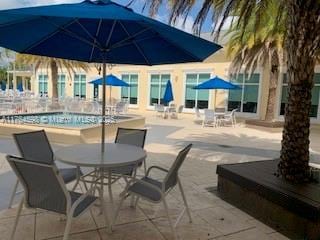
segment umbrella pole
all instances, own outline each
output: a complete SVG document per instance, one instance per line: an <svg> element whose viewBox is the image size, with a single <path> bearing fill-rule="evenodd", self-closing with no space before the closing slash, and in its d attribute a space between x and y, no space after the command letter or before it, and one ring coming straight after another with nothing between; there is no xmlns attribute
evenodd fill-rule
<svg viewBox="0 0 320 240"><path fill-rule="evenodd" d="M109 89L110 94L109 97L109 104L112 105L111 101L112 99L112 87L110 84Z"/></svg>
<svg viewBox="0 0 320 240"><path fill-rule="evenodd" d="M106 98L106 87L105 89L106 83L106 63L104 59L103 64L103 91L102 108L102 127L101 144L101 151L102 153L105 152L105 116Z"/></svg>

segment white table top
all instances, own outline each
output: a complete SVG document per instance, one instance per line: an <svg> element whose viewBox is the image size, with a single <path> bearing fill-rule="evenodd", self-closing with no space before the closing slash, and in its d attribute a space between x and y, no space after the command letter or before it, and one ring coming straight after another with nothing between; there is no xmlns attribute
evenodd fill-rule
<svg viewBox="0 0 320 240"><path fill-rule="evenodd" d="M101 154L101 144L80 144L61 148L54 153L56 160L67 164L72 165L83 167L95 167L112 168L126 166L138 163L142 161L146 158L146 151L141 148L134 146L125 144L105 143L105 152Z"/></svg>

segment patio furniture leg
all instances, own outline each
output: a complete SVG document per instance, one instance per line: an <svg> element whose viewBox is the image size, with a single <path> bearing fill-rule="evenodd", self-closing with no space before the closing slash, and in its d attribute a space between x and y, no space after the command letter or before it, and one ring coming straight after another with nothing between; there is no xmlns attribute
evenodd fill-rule
<svg viewBox="0 0 320 240"><path fill-rule="evenodd" d="M72 190L73 192L75 190L79 183L80 179L80 167L77 167L77 171L76 182L73 187Z"/></svg>
<svg viewBox="0 0 320 240"><path fill-rule="evenodd" d="M106 224L108 227L110 234L112 231L112 222L111 222L107 213L107 208L103 198L103 193L100 188L99 195L101 206L102 213L105 220Z"/></svg>
<svg viewBox="0 0 320 240"><path fill-rule="evenodd" d="M21 211L23 206L24 198L22 198L20 202L17 210L17 214L15 220L12 231L10 238L10 240L13 240L14 238L14 237L18 223L21 213Z"/></svg>
<svg viewBox="0 0 320 240"><path fill-rule="evenodd" d="M123 195L120 199L119 205L118 206L115 212L112 223L112 226L115 225L117 219L121 208L124 201L126 197L126 196L124 193Z"/></svg>
<svg viewBox="0 0 320 240"><path fill-rule="evenodd" d="M179 187L183 200L189 219L189 222L192 223L192 219L189 207L186 199L182 185L180 181L180 179L178 179L178 183Z"/></svg>
<svg viewBox="0 0 320 240"><path fill-rule="evenodd" d="M138 203L138 202L140 198L141 197L137 197L135 202L134 207L136 210Z"/></svg>
<svg viewBox="0 0 320 240"><path fill-rule="evenodd" d="M67 216L66 226L65 229L64 233L63 240L68 240L69 238L69 234L70 232L72 219L73 217L72 218L73 213L74 212L70 211Z"/></svg>
<svg viewBox="0 0 320 240"><path fill-rule="evenodd" d="M134 199L135 196L133 194L131 197L130 206L133 207L134 207L135 200ZM136 178L137 170L138 166L136 166L134 171L132 179L133 179L133 182Z"/></svg>
<svg viewBox="0 0 320 240"><path fill-rule="evenodd" d="M163 199L162 199L166 213L170 227L175 240L179 239L177 238L177 234L173 224L170 216L168 207L164 196Z"/></svg>
<svg viewBox="0 0 320 240"><path fill-rule="evenodd" d="M112 173L110 169L108 172L108 189L110 201L111 205L112 213L113 216L113 211L114 207L113 209L114 203L112 189Z"/></svg>
<svg viewBox="0 0 320 240"><path fill-rule="evenodd" d="M19 184L19 180L17 179L12 192L9 203L8 208L12 208L12 206L15 196L17 193L17 189Z"/></svg>

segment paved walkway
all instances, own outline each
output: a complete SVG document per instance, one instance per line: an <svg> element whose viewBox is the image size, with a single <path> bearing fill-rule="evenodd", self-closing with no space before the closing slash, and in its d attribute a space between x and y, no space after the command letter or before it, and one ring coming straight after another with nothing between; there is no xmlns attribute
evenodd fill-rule
<svg viewBox="0 0 320 240"><path fill-rule="evenodd" d="M261 129L246 128L240 124L235 128L227 127L217 128L203 128L194 122L192 117L186 116L177 120L165 120L157 118L150 113L147 117L147 126L148 130L146 146L148 153L147 165L151 166L155 164L168 168L173 161L178 151L188 143L192 142L194 146L180 173L188 201L192 211L193 223L188 223L186 216L178 227L179 238L185 240L212 239L226 240L275 239L287 239L275 230L265 225L243 212L222 200L215 195L215 188L217 184L217 177L215 173L217 164L263 160L278 157L281 138L281 131L268 132ZM107 233L102 219L96 209L91 213L89 212L73 222L71 239L110 240L118 239L143 240L172 239L169 226L164 215L164 211L161 205L153 205L141 200L136 210L129 207L127 200L125 205L112 235ZM60 220L59 216L40 211L37 212L25 209L18 228L16 239L30 240L41 239L62 239L65 222ZM12 226L16 209L5 209L14 179L13 175L1 154L0 159L0 239L7 239ZM183 204L178 190L174 190L169 196L168 202L172 216L176 217ZM14 151L13 140L3 137L0 141L0 153ZM319 133L312 133L311 144L315 151L319 151ZM120 193L123 188L123 182L114 186L115 193Z"/></svg>

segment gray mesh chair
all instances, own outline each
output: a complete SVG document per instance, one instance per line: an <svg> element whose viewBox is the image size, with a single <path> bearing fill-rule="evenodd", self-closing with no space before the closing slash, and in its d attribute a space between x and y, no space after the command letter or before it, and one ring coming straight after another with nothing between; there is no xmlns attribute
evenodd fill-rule
<svg viewBox="0 0 320 240"><path fill-rule="evenodd" d="M44 130L37 131L15 134L13 134L14 139L17 146L21 155L24 159L33 160L40 163L49 164L54 164L54 154L46 134ZM63 168L59 170L61 175L65 183L67 184L75 180L77 180L74 186L74 190L79 182L79 177L83 174L79 168ZM13 190L9 204L9 208L11 207L15 196L17 192L18 185L19 185L18 179Z"/></svg>
<svg viewBox="0 0 320 240"><path fill-rule="evenodd" d="M146 129L136 129L122 128L118 128L115 140L115 143L133 145L139 147L144 148L146 135L147 131ZM136 174L136 170L137 166L133 165L131 166L124 167L113 169L111 170L113 176L112 178L108 177L109 194L110 196L111 201L113 201L113 198L111 186L114 183L122 177L123 177L126 182L127 182L127 180L126 176L131 177ZM144 158L143 164L145 173L146 173L147 169L146 168L146 162ZM138 167L142 165L142 163L138 166Z"/></svg>
<svg viewBox="0 0 320 240"><path fill-rule="evenodd" d="M102 208L105 220L109 227L109 221L107 215L106 208L101 191L94 185L87 193L83 194L72 191L68 191L66 187L63 179L54 163L40 163L40 162L11 156L7 156L7 160L24 188L24 196L19 205L12 232L10 239L13 240L23 205L23 204L28 208L41 209L60 214L66 215L67 219L63 240L67 240L69 235L72 220L80 216L94 204L98 198L102 206ZM99 190L99 198L92 195L95 190Z"/></svg>
<svg viewBox="0 0 320 240"><path fill-rule="evenodd" d="M124 199L130 195L137 197L135 207L140 199L141 198L154 203L158 203L163 202L167 217L173 234L176 240L177 236L175 228L180 221L185 212L187 212L190 222L192 222L191 215L181 183L179 179L178 172L186 157L192 146L192 144L190 144L180 151L173 164L169 170L157 166L153 166L148 169L146 176L139 180L134 179L129 183L124 191L121 195L120 202L115 214L113 224L115 223ZM169 212L166 200L166 195L178 184L182 197L185 207L179 216L175 224L173 226ZM161 181L154 179L149 176L152 170L159 170L166 173L165 178Z"/></svg>

